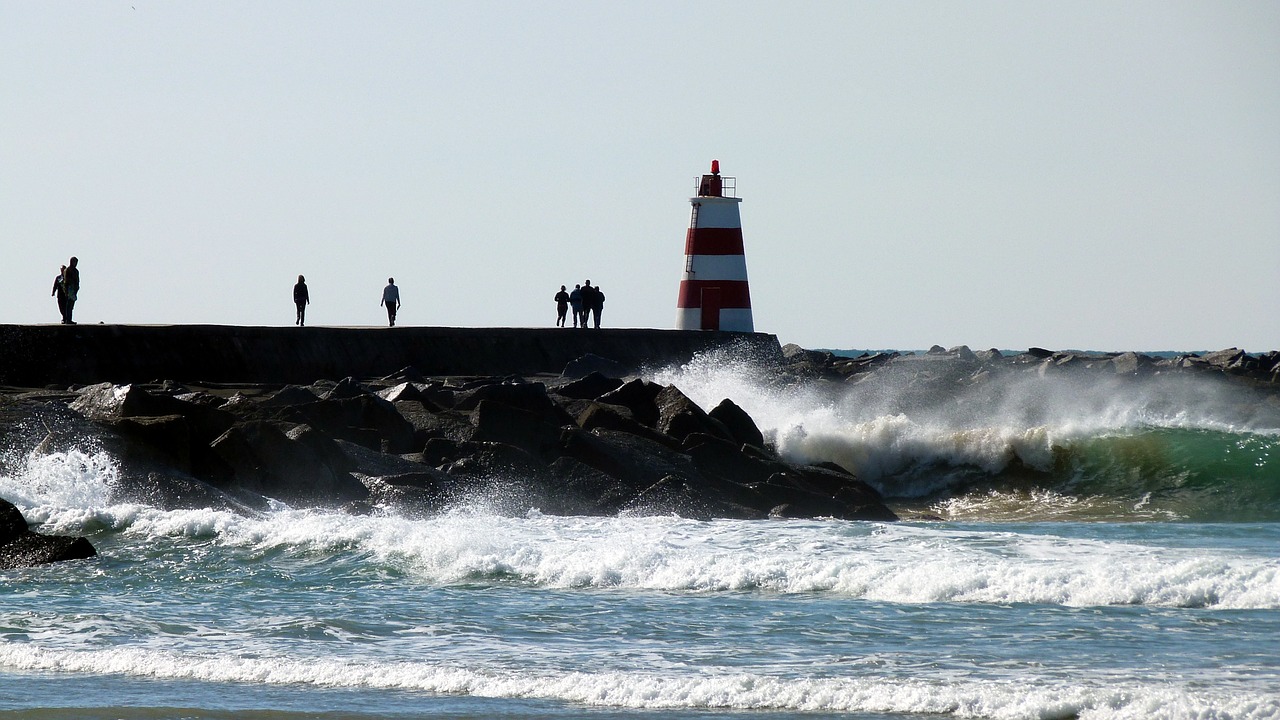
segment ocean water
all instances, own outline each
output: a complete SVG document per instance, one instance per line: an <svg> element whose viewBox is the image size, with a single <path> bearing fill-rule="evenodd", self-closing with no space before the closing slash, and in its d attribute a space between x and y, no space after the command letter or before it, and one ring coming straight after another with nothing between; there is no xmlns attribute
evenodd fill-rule
<svg viewBox="0 0 1280 720"><path fill-rule="evenodd" d="M209 509L174 511L112 501L114 459L91 447L45 455L8 447L0 491L45 532L89 534L101 554L93 560L0 573L0 718L318 718L377 717L656 718L1280 718L1280 432L1267 405L1198 383L1094 390L1062 381L1007 381L946 400L913 398L911 387L775 388L751 369L715 358L655 374L708 407L729 396L750 412L789 458L846 463L879 487L910 520L898 523L781 520L700 522L673 517L574 518L496 513L486 497L476 497L437 517L356 516L279 507L250 517Z"/></svg>

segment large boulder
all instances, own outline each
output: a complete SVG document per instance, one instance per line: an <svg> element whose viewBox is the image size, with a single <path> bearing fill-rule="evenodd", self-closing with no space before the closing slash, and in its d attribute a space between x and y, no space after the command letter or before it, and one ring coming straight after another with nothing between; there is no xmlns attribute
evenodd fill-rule
<svg viewBox="0 0 1280 720"><path fill-rule="evenodd" d="M730 399L726 398L708 413L710 418L719 422L724 426L733 440L740 445L748 445L763 449L765 445L763 434L749 414Z"/></svg>
<svg viewBox="0 0 1280 720"><path fill-rule="evenodd" d="M212 448L231 470L232 476L223 480L225 490L245 491L299 505L333 506L366 499L368 492L365 486L347 472L331 467L326 461L326 457L310 443L293 439L273 423L251 421L235 425L212 443Z"/></svg>
<svg viewBox="0 0 1280 720"><path fill-rule="evenodd" d="M660 432L682 441L691 434L698 433L713 435L729 441L735 440L724 424L710 416L675 386L667 386L654 398L659 411L656 429Z"/></svg>
<svg viewBox="0 0 1280 720"><path fill-rule="evenodd" d="M573 423L568 415L562 412L536 412L515 407L499 401L486 399L480 402L473 413L473 420L476 429L471 439L476 442L499 442L518 447L535 456L542 457L554 455L559 442L562 427Z"/></svg>

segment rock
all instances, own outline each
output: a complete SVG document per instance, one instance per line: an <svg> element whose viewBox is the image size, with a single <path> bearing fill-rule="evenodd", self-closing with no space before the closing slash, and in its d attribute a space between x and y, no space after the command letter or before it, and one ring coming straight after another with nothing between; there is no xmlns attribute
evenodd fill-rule
<svg viewBox="0 0 1280 720"><path fill-rule="evenodd" d="M740 445L749 445L759 448L765 448L765 443L763 435L750 415L731 400L726 398L710 411L709 417L721 423L725 427L733 441Z"/></svg>
<svg viewBox="0 0 1280 720"><path fill-rule="evenodd" d="M607 393L616 390L623 384L622 380L612 377L608 377L598 372L592 372L575 381L564 385L555 390L556 394L568 398L594 400Z"/></svg>
<svg viewBox="0 0 1280 720"><path fill-rule="evenodd" d="M620 387L597 398L600 402L625 407L630 410L634 419L641 424L651 427L655 427L659 417L659 411L656 404L656 399L659 393L663 390L663 386L641 379L635 379L625 383Z"/></svg>
<svg viewBox="0 0 1280 720"><path fill-rule="evenodd" d="M1114 357L1111 361L1115 374L1134 376L1148 372L1155 366L1152 358L1131 352L1127 352Z"/></svg>
<svg viewBox="0 0 1280 720"><path fill-rule="evenodd" d="M393 387L382 390L376 393L380 397L390 402L395 403L401 401L417 401L426 404L428 401L425 394L414 383L404 382Z"/></svg>
<svg viewBox="0 0 1280 720"><path fill-rule="evenodd" d="M572 419L562 412L532 412L494 400L485 399L480 401L473 414L476 429L471 440L478 442L499 442L518 447L532 455L542 457L554 452L559 444L561 427L572 424Z"/></svg>
<svg viewBox="0 0 1280 720"><path fill-rule="evenodd" d="M257 402L258 406L271 408L286 407L315 402L321 398L309 389L295 385L288 385L268 397Z"/></svg>
<svg viewBox="0 0 1280 720"><path fill-rule="evenodd" d="M616 478L572 457L559 457L547 468L552 477L544 502L543 511L550 514L569 515L607 516L616 515L637 494L635 490Z"/></svg>
<svg viewBox="0 0 1280 720"><path fill-rule="evenodd" d="M383 452L396 453L416 451L414 427L399 413L393 404L373 394L361 391L358 395L336 399L330 398L284 409L278 417L289 422L310 425L336 439L343 439L363 444Z"/></svg>
<svg viewBox="0 0 1280 720"><path fill-rule="evenodd" d="M705 521L719 518L742 519L762 519L764 515L750 508L733 505L708 496L703 488L696 486L686 479L678 476L666 476L644 490L624 506L623 512L630 515L646 516L674 514L685 518Z"/></svg>
<svg viewBox="0 0 1280 720"><path fill-rule="evenodd" d="M612 378L620 378L630 373L630 369L616 361L589 353L567 363L561 374L565 377L582 378L592 374L598 374Z"/></svg>
<svg viewBox="0 0 1280 720"><path fill-rule="evenodd" d="M96 556L96 550L86 537L51 536L31 531L20 511L10 502L0 499L0 570L14 569L70 560L86 559Z"/></svg>
<svg viewBox="0 0 1280 720"><path fill-rule="evenodd" d="M625 407L601 402L592 402L578 416L576 424L584 430L589 431L600 429L616 431L645 438L664 445L672 449L678 449L682 446L680 441L653 429L634 420L629 409Z"/></svg>
<svg viewBox="0 0 1280 720"><path fill-rule="evenodd" d="M304 443L291 439L274 424L258 421L251 421L235 425L212 443L213 450L233 472L228 481L232 491L246 491L304 506L332 506L365 499L369 493L362 484L348 473L332 469L320 454Z"/></svg>
<svg viewBox="0 0 1280 720"><path fill-rule="evenodd" d="M703 433L716 436L728 440L733 440L733 436L721 422L712 418L695 403L674 386L668 386L659 393L655 400L660 415L654 428L660 432L682 441L691 433Z"/></svg>

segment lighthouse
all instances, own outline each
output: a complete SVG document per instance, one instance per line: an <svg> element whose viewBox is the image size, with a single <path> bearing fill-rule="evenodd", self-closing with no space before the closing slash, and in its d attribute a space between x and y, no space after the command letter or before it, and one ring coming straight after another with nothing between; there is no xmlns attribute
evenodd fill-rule
<svg viewBox="0 0 1280 720"><path fill-rule="evenodd" d="M688 330L718 330L744 332L754 331L739 210L741 199L736 197L736 178L720 176L718 160L712 160L710 174L702 174L695 197L690 198L692 209L690 225L686 235L685 252L685 267L679 289L676 329Z"/></svg>

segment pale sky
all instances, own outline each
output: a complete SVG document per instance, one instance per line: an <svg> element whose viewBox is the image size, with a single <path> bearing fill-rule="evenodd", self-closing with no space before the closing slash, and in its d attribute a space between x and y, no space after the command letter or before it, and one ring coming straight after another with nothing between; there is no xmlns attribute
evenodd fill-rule
<svg viewBox="0 0 1280 720"><path fill-rule="evenodd" d="M693 184L714 158L737 181L756 329L807 347L911 349L944 346L1118 350L1280 349L1280 4L1273 2L246 2L0 1L0 324L57 322L51 281L71 254L81 258L81 323L206 323L292 326L295 276L308 277L311 325L382 325L381 288L394 275L403 297L400 325L552 326L555 291L588 278L606 291L606 326L672 328Z"/></svg>

